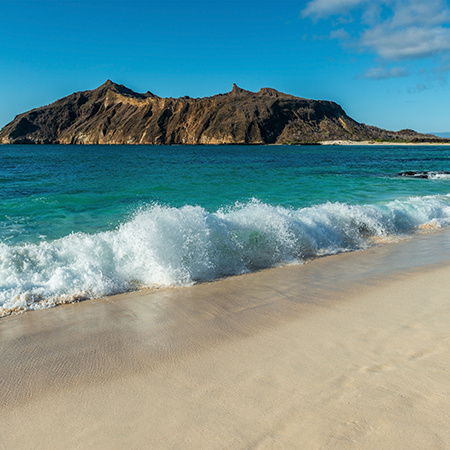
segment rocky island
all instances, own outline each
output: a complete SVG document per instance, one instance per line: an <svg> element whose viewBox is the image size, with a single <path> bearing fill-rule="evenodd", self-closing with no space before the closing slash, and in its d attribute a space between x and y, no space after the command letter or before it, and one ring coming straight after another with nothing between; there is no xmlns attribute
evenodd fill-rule
<svg viewBox="0 0 450 450"><path fill-rule="evenodd" d="M421 134L411 130L390 131L359 123L348 116L338 104L330 101L305 99L282 93L270 88L263 88L254 93L240 88L234 84L230 92L203 98L161 98L149 92L142 94L108 80L95 90L74 93L51 104L20 114L0 131L0 143L7 144L207 144L292 144L319 143L325 141L357 141L411 143L446 143L450 141L430 134Z"/></svg>

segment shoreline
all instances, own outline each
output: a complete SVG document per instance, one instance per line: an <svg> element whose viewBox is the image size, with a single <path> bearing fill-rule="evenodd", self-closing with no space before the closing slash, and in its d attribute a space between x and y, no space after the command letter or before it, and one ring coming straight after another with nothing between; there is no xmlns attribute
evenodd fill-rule
<svg viewBox="0 0 450 450"><path fill-rule="evenodd" d="M321 145L348 146L445 146L450 145L450 142L423 142L419 143L413 142L391 142L385 141L381 142L373 141L362 141L340 140L328 140L326 141L320 141L319 144Z"/></svg>
<svg viewBox="0 0 450 450"><path fill-rule="evenodd" d="M202 147L213 146L211 147L228 146L247 146L251 147L262 146L346 146L449 146L450 142L417 142L367 141L337 140L326 140L323 141L300 143L218 143L172 144L159 144L123 143L116 143L112 142L106 143L52 143L30 142L18 143L0 142L0 146L19 146L23 145L32 146L115 146L125 146L142 147L146 146L165 147L171 147L182 146L193 147L197 146Z"/></svg>
<svg viewBox="0 0 450 450"><path fill-rule="evenodd" d="M4 425L3 448L123 447L184 448L284 448L292 446L307 448L375 448L379 447L446 448L449 444L445 414L450 405L445 363L448 359L448 294L450 286L450 234L447 230L388 245L316 259L305 265L276 268L189 287L127 293L4 318L0 322L0 355L4 371L0 381L0 419Z"/></svg>
<svg viewBox="0 0 450 450"><path fill-rule="evenodd" d="M371 240L372 244L367 248L344 251L333 254L316 255L306 258L300 262L288 263L282 263L279 265L266 267L241 274L228 275L203 281L192 282L192 284L152 286L154 287L141 286L127 291L120 292L113 294L106 294L93 297L89 297L80 295L64 295L60 298L50 297L42 299L42 305L48 305L33 309L33 308L14 307L9 309L4 308L0 308L0 323L7 317L33 313L68 305L100 300L107 298L118 298L124 296L133 295L137 293L146 293L150 295L167 291L183 289L191 289L201 285L222 282L226 280L249 276L260 273L264 273L288 267L297 266L303 266L314 262L323 258L336 257L343 255L365 252L369 252L375 248L393 245L419 239L433 234L438 235L447 233L450 237L450 227L446 227L442 228L431 225L420 226L414 234L410 234L398 236L392 236L380 238L374 236ZM439 248L435 248L436 252L442 250ZM449 260L450 258L450 247L449 249ZM410 262L414 264L412 259Z"/></svg>

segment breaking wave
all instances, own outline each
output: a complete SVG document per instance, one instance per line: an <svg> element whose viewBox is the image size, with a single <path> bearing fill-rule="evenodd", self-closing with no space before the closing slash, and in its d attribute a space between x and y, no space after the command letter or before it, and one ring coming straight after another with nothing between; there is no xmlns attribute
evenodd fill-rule
<svg viewBox="0 0 450 450"><path fill-rule="evenodd" d="M95 234L75 233L54 241L36 244L10 245L0 242L0 315L20 310L39 309L63 303L133 290L142 287L181 286L284 264L300 263L312 257L367 248L381 238L409 234L419 229L446 227L450 224L450 194L413 198L374 205L351 205L343 203L327 203L306 208L292 209L268 205L255 200L211 213L199 206L168 207L155 204L136 212L132 218L114 230Z"/></svg>
<svg viewBox="0 0 450 450"><path fill-rule="evenodd" d="M441 172L433 172L429 173L429 179L440 180L449 180L450 178L450 173L446 172L445 173Z"/></svg>

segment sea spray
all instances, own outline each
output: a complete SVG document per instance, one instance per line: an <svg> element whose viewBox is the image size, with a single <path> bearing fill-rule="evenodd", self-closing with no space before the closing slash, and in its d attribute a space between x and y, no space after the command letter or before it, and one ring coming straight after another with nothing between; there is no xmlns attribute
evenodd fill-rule
<svg viewBox="0 0 450 450"><path fill-rule="evenodd" d="M450 222L450 195L434 195L393 201L384 204L352 205L341 203L327 203L306 208L292 209L265 204L255 200L211 213L199 206L170 207L154 204L138 210L130 220L120 225L114 230L94 234L74 233L57 240L36 244L10 245L0 242L0 315L16 310L39 309L85 298L92 298L126 291L142 287L181 286L284 264L301 263L308 258L362 249L371 246L375 238L396 236L412 233L420 228L434 228L448 226Z"/></svg>

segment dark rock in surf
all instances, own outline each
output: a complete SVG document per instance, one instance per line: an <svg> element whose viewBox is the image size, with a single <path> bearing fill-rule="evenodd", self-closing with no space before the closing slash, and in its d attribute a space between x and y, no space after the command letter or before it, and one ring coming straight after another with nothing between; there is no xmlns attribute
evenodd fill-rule
<svg viewBox="0 0 450 450"><path fill-rule="evenodd" d="M433 178L437 178L442 175L450 175L450 171L447 171L444 170L440 171L406 171L398 173L399 176L411 178L428 179Z"/></svg>

